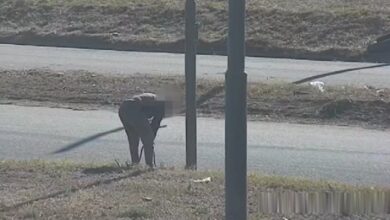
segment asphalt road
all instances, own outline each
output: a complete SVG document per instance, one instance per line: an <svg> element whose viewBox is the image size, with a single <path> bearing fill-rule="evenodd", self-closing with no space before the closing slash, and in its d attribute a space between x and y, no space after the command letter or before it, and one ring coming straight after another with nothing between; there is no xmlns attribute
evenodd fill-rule
<svg viewBox="0 0 390 220"><path fill-rule="evenodd" d="M0 44L0 69L14 69L47 68L60 71L71 70L85 70L107 74L111 73L118 74L133 74L137 73L148 74L162 74L181 75L184 71L184 56L180 54L156 53L130 52L116 51L62 48L8 45ZM271 80L292 82L309 76L316 75L338 70L371 66L376 64L368 63L338 62L315 61L284 59L260 58L246 57L246 70L250 81L262 81ZM339 84L370 85L380 87L389 87L390 83L390 66L380 68L360 70L327 77L321 80L329 84ZM227 58L223 56L198 55L198 76L203 77L222 77L226 69Z"/></svg>
<svg viewBox="0 0 390 220"><path fill-rule="evenodd" d="M390 186L390 135L389 131L367 130L360 128L276 123L248 122L248 167L250 171L271 174L289 176L296 176L314 179L334 180L359 185L369 185ZM66 159L82 162L112 162L116 159L124 161L129 157L128 148L124 132L112 134L93 141L73 150L62 154L52 155L51 152L91 135L118 127L120 123L115 112L105 111L77 111L40 107L25 107L9 105L0 105L0 160L7 159ZM224 120L200 118L198 128L198 163L200 169L216 169L223 170L224 164ZM156 143L157 164L163 164L169 166L184 167L185 161L185 139L184 118L179 117L163 120L168 127L160 130Z"/></svg>

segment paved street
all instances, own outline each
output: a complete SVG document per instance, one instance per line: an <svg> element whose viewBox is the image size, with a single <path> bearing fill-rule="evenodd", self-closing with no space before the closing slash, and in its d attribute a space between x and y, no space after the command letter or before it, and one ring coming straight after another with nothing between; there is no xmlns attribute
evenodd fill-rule
<svg viewBox="0 0 390 220"><path fill-rule="evenodd" d="M280 123L248 122L248 167L250 171L289 176L299 176L314 179L334 180L354 184L369 184L385 186L390 186L390 135L389 131L367 130L361 128L290 124ZM88 143L72 151L52 156L51 152L96 133L103 132L118 127L120 123L115 112L105 111L77 111L40 107L24 107L9 105L0 105L0 159L65 159L84 162L112 162L116 159L123 161L129 156L125 134L121 132L109 135ZM223 170L224 162L224 121L207 118L200 118L198 128L199 141L198 160L199 169L216 169ZM168 166L184 167L185 156L185 141L184 117L174 117L163 121L168 127L160 130L156 143L157 164L164 164Z"/></svg>
<svg viewBox="0 0 390 220"><path fill-rule="evenodd" d="M184 56L180 54L156 53L132 52L117 51L62 48L49 47L21 46L0 44L0 69L13 69L48 68L59 71L72 70L86 70L106 74L133 74L137 73L148 74L160 74L181 75L184 71ZM336 62L265 58L246 57L246 70L250 81L262 81L271 80L292 82L309 76L316 75L338 70L353 68L372 66L376 64L370 63ZM390 66L372 69L360 70L327 77L320 80L328 84L337 84L370 85L380 87L388 87L390 84ZM226 67L227 58L222 56L198 55L198 77L218 77L223 78Z"/></svg>

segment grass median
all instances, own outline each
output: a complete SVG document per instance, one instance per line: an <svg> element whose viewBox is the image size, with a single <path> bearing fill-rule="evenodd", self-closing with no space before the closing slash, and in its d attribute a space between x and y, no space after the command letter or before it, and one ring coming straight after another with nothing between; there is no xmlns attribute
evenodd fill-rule
<svg viewBox="0 0 390 220"><path fill-rule="evenodd" d="M386 88L339 86L325 86L325 91L321 92L318 88L305 84L299 85L283 82L267 81L269 82L253 82L248 85L248 116L249 120L305 123L359 126L371 128L388 129L390 124L390 90ZM70 108L79 110L88 109L108 108L116 110L118 105L125 99L142 92L154 92L160 95L164 88L169 88L180 97L184 97L184 80L183 76L147 75L140 74L130 75L104 75L81 71L58 72L47 70L27 70L23 71L0 71L0 103L9 104L33 105ZM198 99L202 100L198 107L199 116L224 118L224 83L222 79L199 78L197 88Z"/></svg>

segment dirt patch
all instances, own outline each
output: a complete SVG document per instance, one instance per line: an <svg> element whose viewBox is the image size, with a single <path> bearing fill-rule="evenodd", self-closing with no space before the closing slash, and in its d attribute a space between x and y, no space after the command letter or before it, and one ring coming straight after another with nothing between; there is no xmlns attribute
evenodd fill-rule
<svg viewBox="0 0 390 220"><path fill-rule="evenodd" d="M321 92L317 89L308 85L297 85L286 83L251 83L248 87L248 115L250 120L272 121L345 125L350 125L385 129L390 127L390 90L373 88L372 87L358 88L344 86L334 87L325 87L325 92ZM121 102L135 94L146 92L153 92L159 94L167 88L173 89L178 94L184 94L184 78L179 76L125 75L102 75L81 71L55 72L48 70L27 70L25 71L0 71L0 103L7 104L38 105L77 109L77 110L105 108L116 109ZM224 117L224 94L223 81L207 79L198 79L197 91L198 97L198 111L200 116ZM179 104L178 109L184 106Z"/></svg>
<svg viewBox="0 0 390 220"><path fill-rule="evenodd" d="M131 1L119 0L111 0L107 1L97 0L64 1L60 0L5 0L0 2L0 42L7 43L106 49L179 52L184 52L184 1L178 0L135 0ZM254 56L283 57L328 60L374 60L383 57L378 55L374 56L364 53L368 45L374 42L376 38L390 31L390 4L387 0L361 1L351 4L349 0L334 0L328 1L314 0L279 0L275 1L265 0L248 0L247 5L246 31L247 41L247 54ZM220 0L198 2L197 14L200 26L199 33L199 52L210 54L226 54L227 23L228 13L227 1Z"/></svg>
<svg viewBox="0 0 390 220"><path fill-rule="evenodd" d="M62 219L115 219L119 218L132 219L224 219L224 178L222 172L199 172L160 168L151 172L143 168L110 164L105 165L93 164L75 164L59 162L29 161L0 161L0 194L0 219L45 219L49 218ZM354 216L331 214L313 214L309 215L295 214L278 214L274 211L270 214L264 214L261 210L261 192L271 192L271 190L298 192L325 192L329 194L333 191L351 192L355 191L366 192L383 192L386 199L390 196L388 189L356 187L323 181L319 182L307 181L308 180L249 174L248 179L248 209L249 219L281 219L285 216L289 219L384 219L389 215L368 216ZM202 179L210 176L210 182L204 183L196 183L192 180ZM99 170L102 172L86 173L87 169ZM105 171L109 168L109 173Z"/></svg>

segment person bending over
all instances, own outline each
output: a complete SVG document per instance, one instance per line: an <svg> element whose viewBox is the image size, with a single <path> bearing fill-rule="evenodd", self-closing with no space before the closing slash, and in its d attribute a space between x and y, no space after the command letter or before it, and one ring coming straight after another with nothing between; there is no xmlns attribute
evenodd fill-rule
<svg viewBox="0 0 390 220"><path fill-rule="evenodd" d="M143 93L132 97L131 99L125 101L120 105L119 112L119 116L128 138L131 160L133 164L137 164L140 162L139 147L139 142L141 139L144 149L145 161L148 166L153 167L154 145L154 140L156 136L162 120L165 114L165 108L166 102L157 100L155 94L151 93Z"/></svg>

